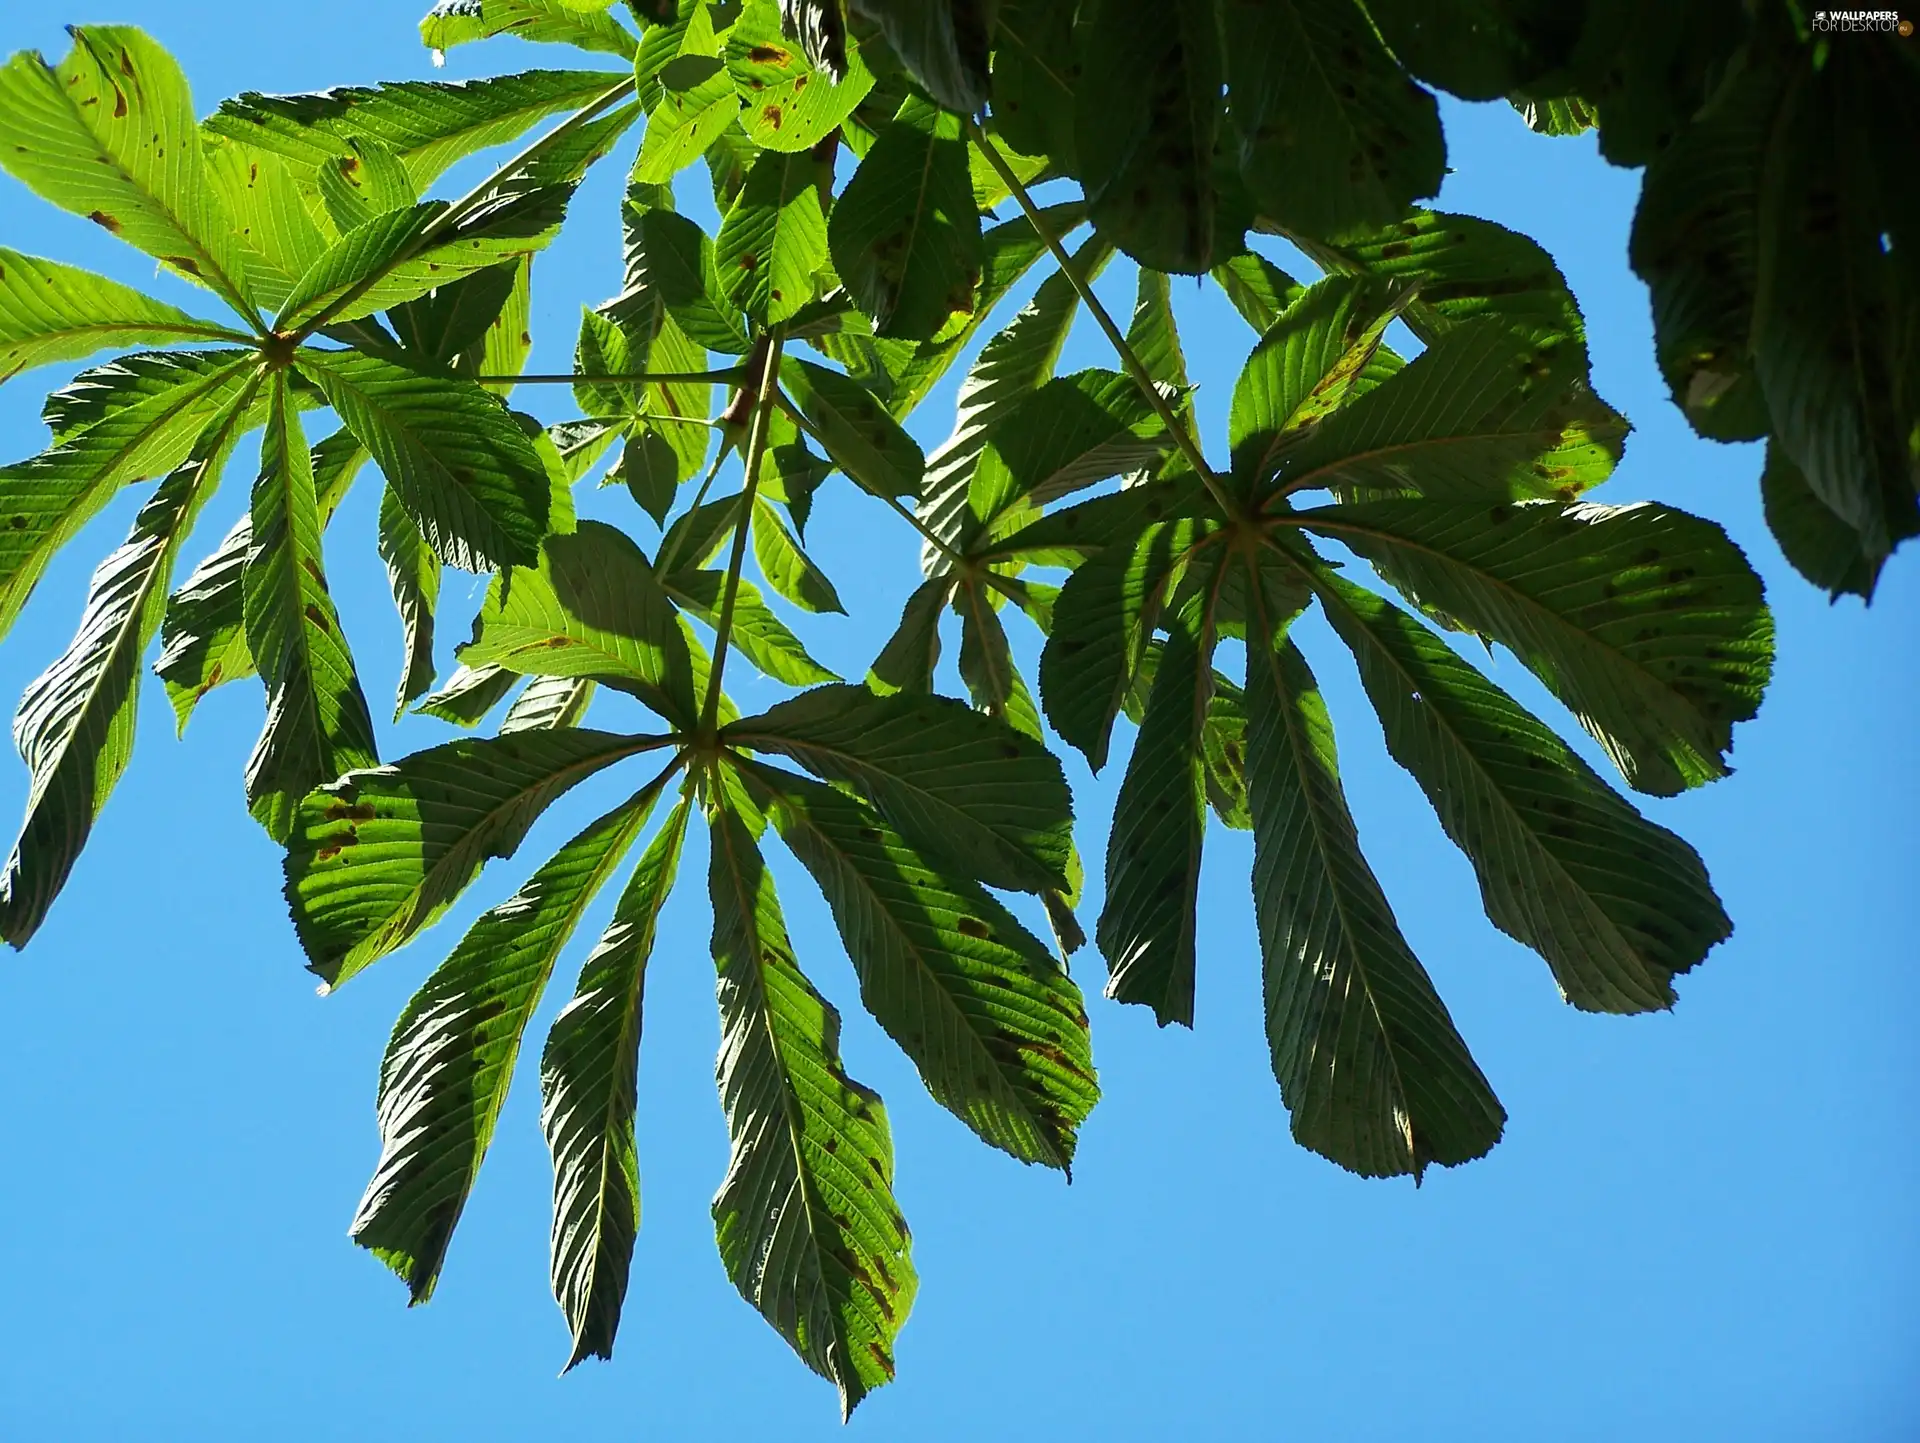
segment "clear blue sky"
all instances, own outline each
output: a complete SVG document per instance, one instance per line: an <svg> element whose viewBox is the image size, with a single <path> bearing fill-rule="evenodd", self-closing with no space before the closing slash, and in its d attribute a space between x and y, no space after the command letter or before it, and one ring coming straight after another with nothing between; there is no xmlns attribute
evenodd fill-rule
<svg viewBox="0 0 1920 1443"><path fill-rule="evenodd" d="M1915 820L1920 807L1920 552L1897 560L1873 609L1827 602L1789 574L1760 522L1757 449L1696 441L1671 407L1651 361L1646 295L1623 260L1637 176L1606 168L1588 142L1532 138L1504 106L1448 107L1448 205L1528 231L1559 257L1588 316L1598 386L1638 427L1605 500L1656 497L1722 520L1768 579L1781 659L1762 715L1739 732L1732 780L1649 810L1703 852L1738 929L1681 988L1677 1012L1634 1020L1586 1017L1559 1004L1545 967L1484 921L1469 870L1384 749L1351 672L1316 625L1306 635L1339 722L1347 784L1373 864L1513 1120L1489 1159L1412 1185L1358 1181L1292 1145L1261 1037L1245 833L1209 835L1196 1032L1157 1031L1146 1012L1090 1002L1105 1099L1088 1124L1073 1186L986 1150L924 1096L908 1066L863 1014L825 908L789 866L778 868L802 960L845 1009L848 1066L888 1097L923 1288L900 1345L900 1382L873 1395L842 1433L832 1396L734 1294L714 1253L707 1205L725 1165L701 859L690 855L650 973L639 1089L644 1222L616 1358L556 1380L567 1337L546 1285L550 1176L530 1074L514 1092L433 1304L408 1312L402 1287L344 1234L376 1152L375 1064L398 1008L465 926L596 809L596 794L572 798L428 937L322 1001L279 901L279 855L244 813L239 770L261 720L257 684L218 692L178 744L159 684L148 682L136 759L45 930L0 980L0 1440L510 1440L563 1437L913 1440L1076 1439L1879 1440L1920 1438L1920 1287ZM203 111L238 89L294 90L433 74L405 2L121 0L104 13L14 1L0 8L0 50L64 51L63 20L136 21L182 57ZM839 482L810 535L854 615L808 624L807 641L836 669L859 676L916 576L904 526ZM618 288L615 160L579 194L575 228L538 265L537 367L567 365L579 307ZM376 489L361 487L332 530L332 574L377 712L396 678L399 634L372 550ZM90 571L133 515L129 493L58 561L0 654L0 692L12 699L70 637ZM0 241L177 294L134 254L0 177ZM1186 338L1213 444L1250 334L1213 294L1190 294ZM0 451L10 460L41 449L42 371L0 390ZM499 42L454 53L446 77L601 60ZM1097 859L1120 767L1095 780L1072 761L1086 850ZM246 461L200 526L204 551L245 503ZM447 728L412 720L382 736L388 757L443 739ZM25 795L25 768L0 760L0 808L10 829ZM1566 717L1504 656L1494 674L1553 719ZM951 423L951 385L922 409L921 439L936 442ZM1112 365L1090 327L1066 365ZM465 634L453 579L442 648ZM617 490L586 509L639 521ZM1097 994L1101 963L1085 951L1075 973ZM1104 287L1125 305L1131 276L1115 266ZM558 983L533 1036L571 990Z"/></svg>

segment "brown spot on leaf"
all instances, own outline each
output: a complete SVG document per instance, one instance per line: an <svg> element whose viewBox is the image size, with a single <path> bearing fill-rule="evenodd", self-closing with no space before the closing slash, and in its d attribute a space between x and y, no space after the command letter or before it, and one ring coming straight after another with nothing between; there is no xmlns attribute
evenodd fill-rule
<svg viewBox="0 0 1920 1443"><path fill-rule="evenodd" d="M309 603L303 608L303 613L309 623L324 634L331 635L331 627L328 619L317 603Z"/></svg>
<svg viewBox="0 0 1920 1443"><path fill-rule="evenodd" d="M114 217L101 210L96 210L89 213L88 219L117 235L121 230L121 223Z"/></svg>
<svg viewBox="0 0 1920 1443"><path fill-rule="evenodd" d="M977 918L962 916L956 920L956 928L965 935L982 940L990 939L993 933L987 924Z"/></svg>
<svg viewBox="0 0 1920 1443"><path fill-rule="evenodd" d="M783 112L781 107L777 105L770 105L763 108L762 115L768 126L777 132L780 128L783 118Z"/></svg>

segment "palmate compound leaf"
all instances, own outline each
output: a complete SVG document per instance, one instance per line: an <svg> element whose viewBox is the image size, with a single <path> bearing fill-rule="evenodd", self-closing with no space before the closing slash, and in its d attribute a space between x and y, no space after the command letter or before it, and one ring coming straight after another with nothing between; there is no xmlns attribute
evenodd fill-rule
<svg viewBox="0 0 1920 1443"><path fill-rule="evenodd" d="M541 1059L542 1125L552 1154L555 1177L551 1248L553 1290L573 1334L568 1369L590 1356L610 1358L624 1300L640 1216L639 1180L634 1121L645 979L661 910L674 884L691 809L690 799L677 805L628 880L609 925L583 965L576 992L552 1025Z"/></svg>
<svg viewBox="0 0 1920 1443"><path fill-rule="evenodd" d="M1213 5L1201 0L1098 0L1079 9L1076 33L1077 82L1074 99L1074 143L1092 222L1141 265L1176 273L1200 273L1219 261L1221 248L1239 249L1217 231L1214 157L1221 120L1222 67L1219 25Z"/></svg>
<svg viewBox="0 0 1920 1443"><path fill-rule="evenodd" d="M1077 1131L1098 1098L1084 1007L1077 987L1033 935L976 883L931 863L870 807L842 791L771 768L750 766L749 779L772 794L770 816L776 829L823 889L858 975L865 1006L914 1062L932 1095L989 1143L1026 1162L1070 1169Z"/></svg>
<svg viewBox="0 0 1920 1443"><path fill-rule="evenodd" d="M1304 511L1299 523L1383 564L1394 585L1416 602L1507 646L1575 713L1637 790L1668 796L1726 775L1733 725L1754 716L1772 669L1772 625L1758 576L1719 526L1651 503L1614 507L1544 503L1487 506L1399 499Z"/></svg>
<svg viewBox="0 0 1920 1443"><path fill-rule="evenodd" d="M336 88L310 94L276 95L248 92L226 102L205 122L204 131L281 157L304 174L349 154L352 141L371 141L400 160L413 187L426 188L451 165L476 152L512 141L540 120L563 111L584 108L628 77L611 70L534 70L455 83L408 81Z"/></svg>
<svg viewBox="0 0 1920 1443"><path fill-rule="evenodd" d="M982 235L967 165L967 150L961 118L911 97L885 127L848 182L829 219L828 238L834 269L882 338L922 341L938 334L954 314L972 313L982 265Z"/></svg>
<svg viewBox="0 0 1920 1443"><path fill-rule="evenodd" d="M846 1075L839 1056L840 1015L800 973L772 884L748 823L728 807L712 817L710 892L714 914L713 944L722 1035L717 1077L731 1141L729 1167L712 1207L722 1261L737 1288L811 1368L837 1385L847 1415L864 1395L894 1377L894 1342L911 1306L918 1282L909 1255L910 1234L892 1193L893 1158L890 1131L880 1097Z"/></svg>
<svg viewBox="0 0 1920 1443"><path fill-rule="evenodd" d="M1338 493L1411 494L1439 500L1494 502L1538 498L1571 500L1609 475L1623 448L1626 422L1590 390L1584 343L1557 338L1535 341L1490 318L1459 325L1439 336L1407 366L1319 423L1313 433L1288 450L1279 483L1286 491L1334 488Z"/></svg>
<svg viewBox="0 0 1920 1443"><path fill-rule="evenodd" d="M409 756L397 764L352 774L307 796L298 810L285 864L287 900L311 969L334 987L402 944L441 914L492 857L511 855L541 812L558 796L607 766L666 744L666 738L624 735L580 728L522 731L493 738L462 738Z"/></svg>
<svg viewBox="0 0 1920 1443"><path fill-rule="evenodd" d="M250 506L250 544L241 577L246 642L266 689L267 721L246 769L246 790L250 811L276 841L286 841L299 801L315 787L354 769L378 765L372 722L325 578L320 517L310 454L290 399L284 370L271 378L271 410L261 448L261 469L253 487Z"/></svg>
<svg viewBox="0 0 1920 1443"><path fill-rule="evenodd" d="M217 485L252 397L250 388L238 393L195 444L193 455L163 482L136 518L127 541L96 569L79 629L65 653L26 689L15 723L16 741L33 774L25 820L0 884L0 934L18 949L39 927L79 857L92 826L130 760L134 741L142 657L159 627L172 569L202 506Z"/></svg>
<svg viewBox="0 0 1920 1443"><path fill-rule="evenodd" d="M572 3L568 0L440 0L419 24L422 43L434 51L444 51L458 45L506 34L528 41L566 44L632 61L638 46L632 34L609 14L610 5Z"/></svg>
<svg viewBox="0 0 1920 1443"><path fill-rule="evenodd" d="M591 678L628 692L681 728L697 725L699 704L692 662L672 604L641 550L622 532L599 522L582 522L574 533L552 536L543 544L538 568L516 568L495 578L475 622L473 639L457 651L462 664L471 668L498 666L527 675Z"/></svg>
<svg viewBox="0 0 1920 1443"><path fill-rule="evenodd" d="M131 26L72 27L73 48L57 67L50 67L36 52L19 52L0 71L0 165L45 199L90 220L218 294L244 316L253 316L244 286L245 269L233 225L208 178L189 87L176 61L149 37Z"/></svg>
<svg viewBox="0 0 1920 1443"><path fill-rule="evenodd" d="M821 686L725 729L723 739L731 746L786 756L826 780L852 787L918 850L994 887L1036 892L1062 889L1071 845L1071 799L1058 762L1039 743L948 698L904 693L882 697L861 686Z"/></svg>
<svg viewBox="0 0 1920 1443"><path fill-rule="evenodd" d="M1682 839L1642 818L1542 723L1471 667L1422 624L1381 598L1314 564L1307 574L1335 630L1355 654L1364 686L1384 728L1389 751L1425 790L1447 832L1473 863L1490 920L1546 958L1565 998L1584 1010L1628 1013L1667 1008L1673 1003L1672 977L1692 967L1732 929L1698 857Z"/></svg>
<svg viewBox="0 0 1920 1443"><path fill-rule="evenodd" d="M1415 200L1438 191L1445 169L1445 149L1435 98L1411 80L1381 45L1371 22L1353 0L1226 0L1220 10L1229 110L1239 142L1241 170L1262 211L1309 236L1332 236L1397 219Z"/></svg>
<svg viewBox="0 0 1920 1443"><path fill-rule="evenodd" d="M1499 1140L1506 1115L1469 1053L1427 975L1402 936L1385 896L1362 854L1341 785L1330 718L1311 672L1291 641L1283 639L1278 648L1250 645L1248 663L1247 781L1254 832L1253 889L1263 961L1263 991L1273 1067L1299 1143L1364 1176L1419 1175L1430 1161L1453 1166L1484 1154Z"/></svg>
<svg viewBox="0 0 1920 1443"><path fill-rule="evenodd" d="M297 354L301 372L317 383L349 431L367 447L435 553L450 566L477 572L534 564L552 516L552 484L546 467L525 431L495 398L474 382L417 371L371 355L304 350Z"/></svg>
<svg viewBox="0 0 1920 1443"><path fill-rule="evenodd" d="M200 320L179 309L96 274L75 267L0 247L0 383L33 367L84 358L103 348L193 340L245 340L244 335L221 324Z"/></svg>
<svg viewBox="0 0 1920 1443"><path fill-rule="evenodd" d="M180 368L175 384L143 393L137 401L115 409L53 450L0 469L0 616L0 636L8 630L51 559L124 485L169 472L185 460L205 428L249 385L257 367L244 355L236 351L230 364ZM139 388L141 378L129 371L122 385Z"/></svg>
<svg viewBox="0 0 1920 1443"><path fill-rule="evenodd" d="M526 1026L581 915L639 835L677 762L632 798L588 826L541 866L515 895L483 915L403 1009L383 1059L377 1107L382 1153L350 1228L353 1239L376 1254L405 1281L415 1304L431 1298L455 1229L484 1158L514 1072Z"/></svg>
<svg viewBox="0 0 1920 1443"><path fill-rule="evenodd" d="M236 522L212 553L202 559L168 601L160 631L162 647L153 669L165 685L181 734L200 700L215 687L257 673L245 635L244 568L252 543L252 517L247 513ZM365 449L344 429L318 442L310 453L320 525L324 529L369 456Z"/></svg>

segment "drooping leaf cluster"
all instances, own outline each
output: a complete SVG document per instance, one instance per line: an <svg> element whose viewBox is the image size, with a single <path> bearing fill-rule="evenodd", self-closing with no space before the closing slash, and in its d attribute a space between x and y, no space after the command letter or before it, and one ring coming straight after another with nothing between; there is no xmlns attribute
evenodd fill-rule
<svg viewBox="0 0 1920 1443"><path fill-rule="evenodd" d="M212 321L62 263L0 251L0 374L121 349L48 399L49 450L0 471L0 625L15 618L52 556L126 485L155 482L126 542L101 563L74 642L23 698L15 731L34 780L0 893L0 931L20 946L40 927L130 755L140 668L151 651L181 726L211 688L258 675L266 721L244 773L250 809L286 852L286 895L309 966L334 988L424 931L576 785L606 788L608 809L474 924L404 1009L378 1079L381 1156L351 1229L424 1300L432 1294L542 997L596 895L618 898L538 1059L543 1125L555 1161L552 1278L579 1359L611 1353L640 1222L634 1121L647 966L694 821L705 823L729 1166L712 1205L720 1254L737 1288L851 1407L887 1379L916 1284L883 1103L841 1059L838 1015L797 956L765 856L772 832L826 896L867 1008L943 1105L991 1146L1065 1171L1098 1092L1081 992L1008 900L1030 897L1064 955L1084 946L1071 798L1052 735L1104 768L1122 715L1133 721L1093 932L1112 997L1193 1024L1199 871L1212 817L1249 832L1272 1069L1302 1144L1363 1175L1419 1175L1490 1150L1506 1117L1367 863L1344 796L1331 718L1292 624L1316 605L1353 659L1390 747L1473 865L1493 924L1538 952L1575 1007L1653 1011L1731 926L1693 850L1650 821L1448 638L1503 646L1569 709L1632 789L1665 797L1718 778L1769 677L1772 633L1756 575L1716 525L1662 506L1582 500L1617 464L1628 426L1591 388L1580 309L1545 252L1493 222L1413 208L1438 188L1444 157L1433 96L1408 77L1523 97L1563 128L1598 112L1610 157L1627 159L1659 84L1580 69L1578 25L1486 17L1469 45L1398 4L973 0L650 0L616 11L590 0L445 0L420 25L436 51L501 33L574 46L622 65L232 99L200 122L172 59L135 29L82 27L59 65L21 54L0 73L0 163L47 199L116 233L226 308ZM841 478L894 511L925 575L864 679L850 685L811 655L794 621L844 608L804 543L817 491ZM474 732L388 763L328 583L326 527L356 480L380 477L378 549L406 640L396 705ZM532 282L581 176L625 143L624 274L582 319L570 375L525 379ZM1198 433L1170 275L1205 274L1251 327L1226 436ZM246 515L180 577L193 524L244 436L261 449ZM449 674L436 641L448 567L492 577ZM926 452L905 425L964 361L951 434ZM547 425L512 404L522 379L565 380L580 414ZM1115 345L1116 368L1058 372L1083 308ZM745 717L723 687L734 657L794 694ZM577 518L574 491L595 479L631 493L630 526ZM508 158L460 198L431 195L450 165L498 146ZM1122 252L1138 274L1124 327L1090 288ZM658 718L637 733L588 724L609 689ZM1246 237L1283 235L1323 273L1295 280ZM963 700L937 695L954 633ZM1400 322L1422 347L1409 359L1386 342Z"/></svg>

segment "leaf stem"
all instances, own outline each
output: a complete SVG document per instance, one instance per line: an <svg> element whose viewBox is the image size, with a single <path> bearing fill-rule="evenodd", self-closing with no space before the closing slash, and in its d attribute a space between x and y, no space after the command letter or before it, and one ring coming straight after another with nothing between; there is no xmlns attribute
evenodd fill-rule
<svg viewBox="0 0 1920 1443"><path fill-rule="evenodd" d="M1168 429L1180 451L1229 519L1240 515L1240 509L1206 461L1193 436L1154 381L1142 361L1085 279L1079 275L1061 241L1050 232L1026 189L991 139L972 118L965 121L977 146L1014 199L1120 357L1131 378Z"/></svg>
<svg viewBox="0 0 1920 1443"><path fill-rule="evenodd" d="M637 87L637 78L629 75L517 153L426 225L404 254L394 259L396 265L416 256L460 224L489 199L496 188L516 172L609 107L627 98ZM319 330L378 283L385 271L372 274L348 289L311 320L303 324L294 339L301 342Z"/></svg>
<svg viewBox="0 0 1920 1443"><path fill-rule="evenodd" d="M699 736L710 744L715 735L722 681L729 649L735 609L763 460L769 439L770 417L778 391L777 378L784 342L784 329L778 326L772 328L760 376L745 461L745 478L715 637L715 652L702 711Z"/></svg>

